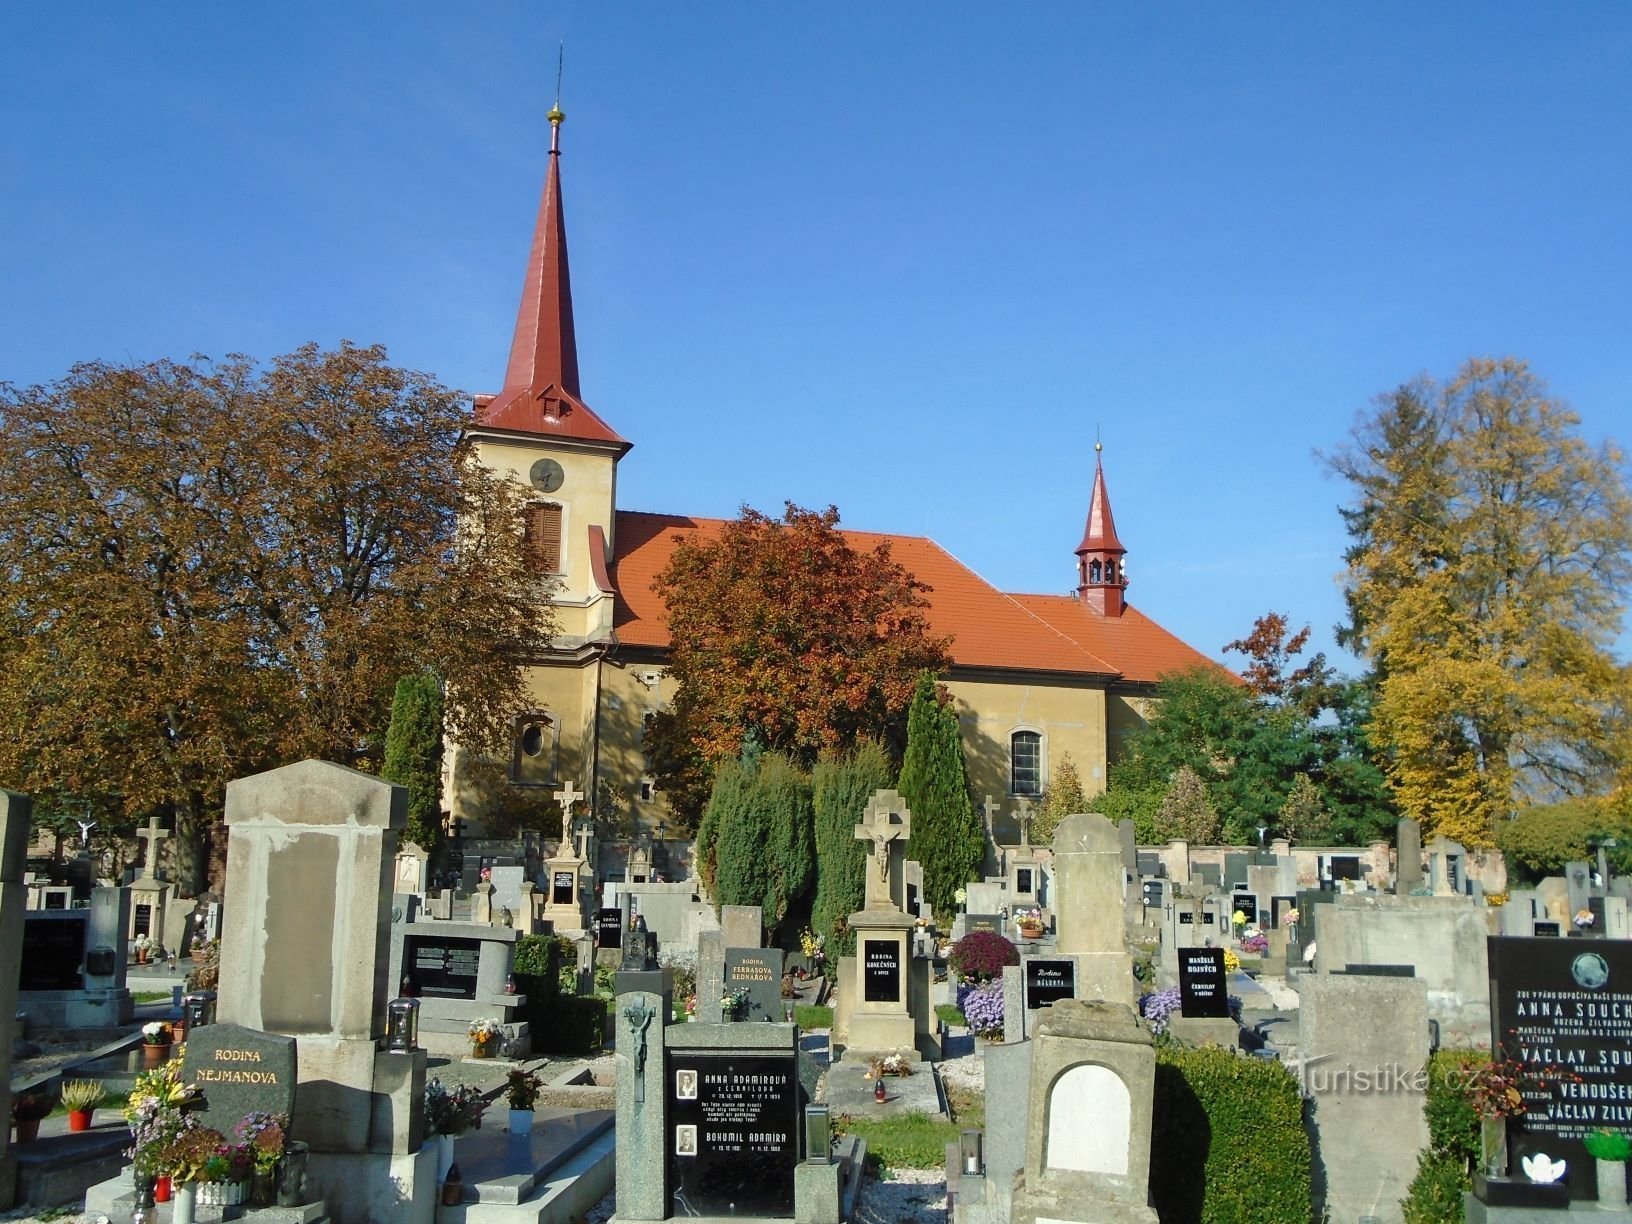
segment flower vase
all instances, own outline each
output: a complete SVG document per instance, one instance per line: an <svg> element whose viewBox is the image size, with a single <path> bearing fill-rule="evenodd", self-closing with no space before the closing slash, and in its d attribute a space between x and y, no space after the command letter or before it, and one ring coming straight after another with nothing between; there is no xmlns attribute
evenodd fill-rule
<svg viewBox="0 0 1632 1224"><path fill-rule="evenodd" d="M530 1109L517 1109L511 1108L509 1112L509 1133L513 1135L530 1135L532 1128L535 1110Z"/></svg>
<svg viewBox="0 0 1632 1224"><path fill-rule="evenodd" d="M492 1038L474 1039L472 1047L472 1057L479 1059L490 1059L494 1057L497 1041L496 1037Z"/></svg>
<svg viewBox="0 0 1632 1224"><path fill-rule="evenodd" d="M1627 1192L1627 1165L1625 1161L1596 1159L1597 1205L1600 1210L1613 1211L1624 1211L1628 1205Z"/></svg>
<svg viewBox="0 0 1632 1224"><path fill-rule="evenodd" d="M86 1131L90 1128L93 1112L92 1110L69 1110L68 1115L69 1131Z"/></svg>
<svg viewBox="0 0 1632 1224"><path fill-rule="evenodd" d="M454 1162L454 1152L456 1136L440 1134L436 1136L437 1142L437 1156L436 1181L439 1185L446 1180L449 1170Z"/></svg>
<svg viewBox="0 0 1632 1224"><path fill-rule="evenodd" d="M302 1141L292 1141L286 1145L279 1172L277 1188L277 1206L297 1207L306 1205L307 1160L310 1147Z"/></svg>
<svg viewBox="0 0 1632 1224"><path fill-rule="evenodd" d="M184 1182L174 1187L173 1206L170 1224L195 1224L197 1193L196 1184L189 1182Z"/></svg>
<svg viewBox="0 0 1632 1224"><path fill-rule="evenodd" d="M1508 1165L1507 1121L1505 1117L1481 1119L1481 1148L1482 1166L1487 1177L1494 1178L1507 1177Z"/></svg>
<svg viewBox="0 0 1632 1224"><path fill-rule="evenodd" d="M267 1207L275 1205L280 1169L277 1164L268 1169L255 1168L251 1176L249 1199L254 1206Z"/></svg>

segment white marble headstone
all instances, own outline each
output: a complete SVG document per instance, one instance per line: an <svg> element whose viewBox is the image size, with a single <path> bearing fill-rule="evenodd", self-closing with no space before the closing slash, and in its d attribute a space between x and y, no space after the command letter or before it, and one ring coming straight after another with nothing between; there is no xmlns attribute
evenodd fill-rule
<svg viewBox="0 0 1632 1224"><path fill-rule="evenodd" d="M1045 1165L1071 1171L1125 1175L1128 1171L1131 1121L1131 1098L1125 1082L1109 1068L1095 1064L1079 1064L1061 1074L1050 1091Z"/></svg>

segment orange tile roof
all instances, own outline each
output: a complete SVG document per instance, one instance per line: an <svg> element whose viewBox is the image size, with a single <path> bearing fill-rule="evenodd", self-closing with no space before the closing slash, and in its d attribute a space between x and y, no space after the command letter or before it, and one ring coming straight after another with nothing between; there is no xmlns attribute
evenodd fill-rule
<svg viewBox="0 0 1632 1224"><path fill-rule="evenodd" d="M844 531L853 546L867 551L886 541L894 558L930 588L928 618L931 632L952 638L950 652L956 667L1041 671L1147 681L1163 673L1212 662L1131 608L1120 618L1104 618L1070 597L1012 596L999 591L928 538ZM651 588L656 575L665 568L679 537L710 538L717 536L725 520L619 511L616 520L616 552L612 577L618 596L614 625L621 641L632 646L668 648L669 632L666 605Z"/></svg>

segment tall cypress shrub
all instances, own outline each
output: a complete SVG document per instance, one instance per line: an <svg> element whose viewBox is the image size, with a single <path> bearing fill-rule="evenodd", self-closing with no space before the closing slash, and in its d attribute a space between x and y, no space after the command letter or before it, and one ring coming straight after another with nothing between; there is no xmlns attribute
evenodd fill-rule
<svg viewBox="0 0 1632 1224"><path fill-rule="evenodd" d="M710 797L699 826L696 847L699 877L717 907L726 904L759 904L758 896L745 902L734 891L743 886L740 872L734 865L729 873L733 897L727 900L722 891L726 886L722 879L722 849L751 805L754 766L727 759L716 764Z"/></svg>
<svg viewBox="0 0 1632 1224"><path fill-rule="evenodd" d="M950 917L955 911L955 890L976 878L984 856L984 832L971 801L957 715L950 706L941 704L933 676L921 672L908 716L908 741L897 788L911 811L912 829L907 855L922 865L925 893L937 916Z"/></svg>
<svg viewBox="0 0 1632 1224"><path fill-rule="evenodd" d="M891 766L885 749L875 741L863 740L848 755L823 757L813 772L813 795L817 860L817 884L812 919L813 930L824 938L830 964L836 964L837 958L854 954L855 934L848 927L847 917L861 908L864 900L867 845L854 837L854 826L862 821L870 795L891 785Z"/></svg>
<svg viewBox="0 0 1632 1224"><path fill-rule="evenodd" d="M409 793L408 812L405 838L428 852L436 852L442 839L441 790L443 755L443 703L440 679L430 672L401 677L395 688L380 778L407 788Z"/></svg>
<svg viewBox="0 0 1632 1224"><path fill-rule="evenodd" d="M768 838L754 850L765 859L765 893L761 902L763 922L774 938L792 909L803 913L814 877L814 822L810 779L784 753L772 752L761 758L753 789L753 806L762 816Z"/></svg>

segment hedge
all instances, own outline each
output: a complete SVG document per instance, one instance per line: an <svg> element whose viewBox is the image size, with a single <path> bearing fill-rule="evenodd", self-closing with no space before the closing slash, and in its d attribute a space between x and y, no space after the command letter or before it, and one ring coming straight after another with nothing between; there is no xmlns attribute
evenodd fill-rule
<svg viewBox="0 0 1632 1224"><path fill-rule="evenodd" d="M572 945L565 937L530 935L517 940L513 969L518 991L527 997L521 1013L529 1025L533 1052L584 1056L598 1051L603 1043L608 1002L597 996L577 996L561 992L559 967L565 957L573 957Z"/></svg>
<svg viewBox="0 0 1632 1224"><path fill-rule="evenodd" d="M1481 1143L1480 1122L1462 1086L1468 1082L1471 1070L1489 1061L1488 1051L1448 1049L1432 1054L1427 1064L1428 1082L1424 1105L1430 1144L1420 1155L1417 1172L1402 1203L1406 1224L1463 1224L1463 1192L1471 1187L1470 1171L1478 1157Z"/></svg>
<svg viewBox="0 0 1632 1224"><path fill-rule="evenodd" d="M1311 1150L1303 1122L1303 1102L1297 1079L1279 1061L1245 1058L1219 1048L1188 1049L1166 1046L1158 1049L1150 1180L1154 1205L1163 1224L1309 1224L1312 1215Z"/></svg>

